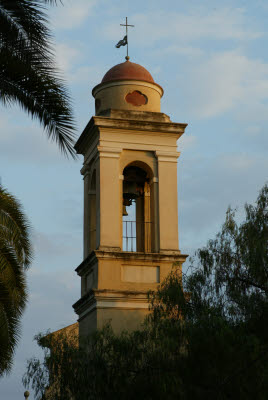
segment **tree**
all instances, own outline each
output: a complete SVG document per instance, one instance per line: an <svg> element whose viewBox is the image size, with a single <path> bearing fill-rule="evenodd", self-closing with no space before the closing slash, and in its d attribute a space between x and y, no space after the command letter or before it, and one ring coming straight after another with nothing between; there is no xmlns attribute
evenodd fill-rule
<svg viewBox="0 0 268 400"><path fill-rule="evenodd" d="M266 400L268 391L268 305L267 288L268 262L268 185L261 190L255 206L245 205L245 221L239 224L235 220L235 212L229 208L221 231L206 247L197 251L196 255L191 261L191 273L182 275L180 269L175 265L171 274L161 285L158 291L150 294L152 312L145 322L141 330L116 336L108 325L87 339L77 347L77 338L62 337L53 342L53 335L38 336L37 341L46 350L43 362L34 358L28 362L28 368L23 380L27 387L31 382L38 399L123 399L182 399L186 400L205 399L250 399Z"/></svg>
<svg viewBox="0 0 268 400"><path fill-rule="evenodd" d="M32 248L30 238L30 227L27 219L18 200L8 192L0 185L0 376L5 372L9 372L12 364L12 358L20 333L20 318L25 306L27 298L27 293L25 277L25 272L31 263L32 255Z"/></svg>
<svg viewBox="0 0 268 400"><path fill-rule="evenodd" d="M54 63L54 56L51 45L51 34L47 24L47 16L44 11L47 5L56 4L56 0L0 0L0 101L6 106L16 103L31 116L39 121L44 128L49 138L57 142L60 148L65 154L69 154L74 157L75 153L73 147L75 127L70 100L66 87Z"/></svg>

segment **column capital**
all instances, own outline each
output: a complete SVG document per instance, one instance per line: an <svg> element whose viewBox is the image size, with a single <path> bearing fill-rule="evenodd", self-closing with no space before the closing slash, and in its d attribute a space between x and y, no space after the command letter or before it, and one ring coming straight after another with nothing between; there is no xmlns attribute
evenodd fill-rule
<svg viewBox="0 0 268 400"><path fill-rule="evenodd" d="M176 162L177 164L177 160L181 153L177 151L172 152L158 151L159 150L155 151L155 155L157 158L159 162Z"/></svg>
<svg viewBox="0 0 268 400"><path fill-rule="evenodd" d="M98 155L99 157L116 158L120 158L120 154L122 151L122 149L118 148L109 147L99 146L97 147L98 151Z"/></svg>
<svg viewBox="0 0 268 400"><path fill-rule="evenodd" d="M149 183L150 185L154 183L158 183L159 182L158 177L153 177L150 181Z"/></svg>

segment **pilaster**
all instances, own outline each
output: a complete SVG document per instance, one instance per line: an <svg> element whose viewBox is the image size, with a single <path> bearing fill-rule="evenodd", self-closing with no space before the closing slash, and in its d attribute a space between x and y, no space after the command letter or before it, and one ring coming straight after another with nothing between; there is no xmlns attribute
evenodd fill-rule
<svg viewBox="0 0 268 400"><path fill-rule="evenodd" d="M160 248L160 252L179 250L178 235L178 213L177 190L177 159L181 153L177 152L167 152L155 151L158 161L159 196L159 226Z"/></svg>
<svg viewBox="0 0 268 400"><path fill-rule="evenodd" d="M98 249L103 250L109 249L114 250L120 250L122 246L120 233L121 231L121 217L120 213L121 209L121 204L119 182L120 184L119 175L119 160L121 151L117 148L98 146L99 169L100 177L99 201L100 207L100 241Z"/></svg>

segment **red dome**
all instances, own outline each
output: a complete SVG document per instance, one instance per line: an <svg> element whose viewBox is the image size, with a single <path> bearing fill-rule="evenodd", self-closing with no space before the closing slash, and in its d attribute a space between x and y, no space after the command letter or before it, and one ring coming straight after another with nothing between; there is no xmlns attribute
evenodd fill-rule
<svg viewBox="0 0 268 400"><path fill-rule="evenodd" d="M149 82L154 83L154 80L150 73L143 67L141 65L127 61L116 65L109 70L104 76L102 80L102 83L118 80L137 80Z"/></svg>

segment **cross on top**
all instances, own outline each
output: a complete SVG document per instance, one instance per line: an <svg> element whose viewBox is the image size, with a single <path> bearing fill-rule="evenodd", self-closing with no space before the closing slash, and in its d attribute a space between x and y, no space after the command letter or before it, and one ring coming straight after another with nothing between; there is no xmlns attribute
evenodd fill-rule
<svg viewBox="0 0 268 400"><path fill-rule="evenodd" d="M126 28L127 45L127 53L126 60L129 60L128 51L128 27L134 27L134 25L132 25L128 24L128 20L126 16L126 23L124 24L120 24L120 26L125 26Z"/></svg>

